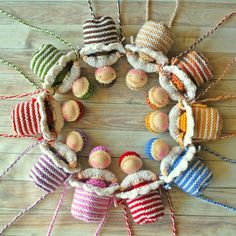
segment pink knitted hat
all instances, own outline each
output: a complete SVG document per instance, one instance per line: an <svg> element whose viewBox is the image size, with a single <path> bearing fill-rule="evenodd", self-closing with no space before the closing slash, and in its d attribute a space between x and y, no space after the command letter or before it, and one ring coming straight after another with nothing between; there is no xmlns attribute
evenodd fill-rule
<svg viewBox="0 0 236 236"><path fill-rule="evenodd" d="M108 148L104 146L97 146L93 148L89 154L89 157L96 152L100 151L108 153L110 156L111 154Z"/></svg>

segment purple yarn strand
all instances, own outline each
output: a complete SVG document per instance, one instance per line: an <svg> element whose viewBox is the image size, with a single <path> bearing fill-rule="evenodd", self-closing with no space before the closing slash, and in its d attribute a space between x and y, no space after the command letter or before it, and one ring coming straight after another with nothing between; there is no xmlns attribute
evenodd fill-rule
<svg viewBox="0 0 236 236"><path fill-rule="evenodd" d="M4 231L8 228L16 221L22 216L29 211L39 204L49 193L47 193L45 194L38 199L37 201L27 208L22 211L18 214L8 223L0 230L0 235L2 235Z"/></svg>
<svg viewBox="0 0 236 236"><path fill-rule="evenodd" d="M0 182L10 170L20 159L32 149L40 143L38 140L36 143L34 143L26 148L14 161L10 164L7 168L0 176Z"/></svg>

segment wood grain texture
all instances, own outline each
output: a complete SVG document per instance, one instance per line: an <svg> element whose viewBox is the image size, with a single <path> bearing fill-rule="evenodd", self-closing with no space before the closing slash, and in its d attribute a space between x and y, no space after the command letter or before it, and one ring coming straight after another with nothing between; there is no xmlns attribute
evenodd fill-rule
<svg viewBox="0 0 236 236"><path fill-rule="evenodd" d="M80 122L65 125L64 134L79 127L84 129L88 134L90 142L87 148L78 156L83 167L87 167L87 157L91 148L96 145L106 145L111 149L113 156L111 170L115 172L120 180L125 176L118 168L118 158L121 153L127 150L134 150L138 152L145 158L144 145L147 140L155 135L147 132L144 126L144 119L149 110L145 103L145 97L148 89L158 82L158 75L150 74L149 84L143 90L137 93L128 90L124 81L127 72L131 67L123 57L114 67L118 76L117 82L111 89L101 89L95 86L95 92L89 100L84 102L86 109L85 116ZM55 1L19 0L12 1L0 0L0 7L11 12L33 24L53 30L75 45L83 46L82 24L89 16L86 0L59 0ZM220 236L224 235L234 236L236 231L236 215L218 207L212 206L200 200L173 189L171 193L176 214L179 236ZM171 57L186 49L199 37L213 26L227 13L236 9L236 0L180 0L180 8L177 19L174 24L174 30L176 34L176 41L169 54ZM28 206L41 196L42 192L34 187L33 183L29 180L28 173L40 154L39 149L35 148L18 163L0 184L0 227L6 223L21 210ZM18 65L34 80L40 84L29 68L32 53L44 43L51 43L64 50L69 50L64 45L47 35L36 32L5 17L0 14L0 56ZM208 39L197 47L204 53L214 68L214 79L218 78L229 60L236 55L236 17L227 23ZM213 172L214 180L204 194L210 198L236 206L236 165L231 165L218 160L202 151L199 155L204 159ZM55 194L51 195L30 213L17 222L4 234L10 236L40 236L45 235L54 210L62 189L58 189ZM67 194L54 229L53 235L82 235L86 236L93 235L96 229L96 225L90 225L79 222L72 218L70 214L70 207L74 189L70 189ZM139 28L144 22L145 12L145 0L124 0L122 4L122 20L126 37L136 34ZM6 95L33 91L32 87L13 70L0 64L0 95ZM13 140L1 138L0 151L0 174L29 144L30 140ZM171 227L169 213L166 207L166 217L157 223L143 226L132 225L136 236L158 235L163 236L171 235ZM127 234L124 225L122 208L113 208L109 215L108 220L101 235L118 236ZM175 0L152 0L151 5L151 19L168 22L175 4ZM222 112L224 119L224 132L231 132L236 130L236 101L227 101L214 104ZM235 66L224 80L206 95L211 96L236 92L236 71ZM0 118L0 130L7 133L11 133L10 116L10 111L19 100L1 101ZM206 144L211 148L235 159L235 138ZM101 15L108 14L115 18L115 1L107 0L95 0L96 11ZM144 167L157 173L160 163L144 159ZM94 76L94 70L84 64L82 73L92 81ZM166 133L158 136L174 145L174 141ZM74 97L69 93L63 96L56 96L61 102ZM163 110L169 112L173 102Z"/></svg>

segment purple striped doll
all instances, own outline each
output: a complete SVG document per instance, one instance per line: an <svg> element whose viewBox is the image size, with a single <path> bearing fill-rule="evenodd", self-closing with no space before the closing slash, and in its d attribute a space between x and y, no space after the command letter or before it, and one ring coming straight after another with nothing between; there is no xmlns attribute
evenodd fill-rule
<svg viewBox="0 0 236 236"><path fill-rule="evenodd" d="M111 157L110 153L106 147L102 146L97 146L90 152L89 157L89 164L92 168L85 169L77 175L77 177L70 178L69 182L71 186L75 187L75 191L71 209L72 216L77 219L81 220L88 223L99 223L99 226L96 232L96 235L99 235L101 229L103 224L104 224L109 210L112 206L114 202L114 193L119 187L118 181L115 175L110 171L106 169L111 163Z"/></svg>
<svg viewBox="0 0 236 236"><path fill-rule="evenodd" d="M16 215L13 219L0 230L0 234L1 234L18 219L37 205L47 196L56 191L56 189L64 184L65 186L60 202L62 202L66 186L67 181L71 174L79 172L81 170L80 166L77 161L77 157L76 153L72 150L65 144L64 144L56 140L53 144L49 144L45 142L40 143L40 147L42 154L36 163L32 168L30 172L30 177L33 181L36 186L41 189L44 193L36 202Z"/></svg>

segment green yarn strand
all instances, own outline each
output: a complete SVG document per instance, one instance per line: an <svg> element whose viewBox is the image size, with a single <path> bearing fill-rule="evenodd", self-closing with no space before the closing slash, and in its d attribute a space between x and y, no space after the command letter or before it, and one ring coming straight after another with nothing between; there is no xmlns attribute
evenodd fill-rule
<svg viewBox="0 0 236 236"><path fill-rule="evenodd" d="M19 18L4 10L0 9L0 13L6 16L19 22L20 23L40 32L42 32L52 36L59 40L59 41L70 48L75 54L77 58L79 57L77 51L70 42L67 41L60 37L59 35L52 31L35 26L28 23L23 20L24 19Z"/></svg>
<svg viewBox="0 0 236 236"><path fill-rule="evenodd" d="M5 60L0 57L0 61L1 63L10 67L14 69L20 73L29 83L30 84L37 89L42 89L32 81L31 80L21 69L14 64L9 62Z"/></svg>

